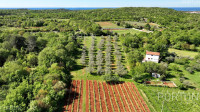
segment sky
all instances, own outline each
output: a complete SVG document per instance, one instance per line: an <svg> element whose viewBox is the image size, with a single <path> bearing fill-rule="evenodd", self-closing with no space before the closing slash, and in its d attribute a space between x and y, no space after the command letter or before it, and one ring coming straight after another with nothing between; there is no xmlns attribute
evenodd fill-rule
<svg viewBox="0 0 200 112"><path fill-rule="evenodd" d="M0 8L33 8L54 7L60 7L64 8L71 7L200 7L200 0L0 0Z"/></svg>

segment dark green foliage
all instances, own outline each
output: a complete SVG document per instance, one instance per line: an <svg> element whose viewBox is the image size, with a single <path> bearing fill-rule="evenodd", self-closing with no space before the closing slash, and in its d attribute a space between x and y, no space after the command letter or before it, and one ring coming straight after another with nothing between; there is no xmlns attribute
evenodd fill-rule
<svg viewBox="0 0 200 112"><path fill-rule="evenodd" d="M141 52L137 50L133 50L135 51L132 51L127 54L128 58L128 61L131 67L132 65L133 67L136 66L137 61L138 62L142 62L143 58L143 56Z"/></svg>
<svg viewBox="0 0 200 112"><path fill-rule="evenodd" d="M73 67L77 63L73 60L79 55L78 48L81 41L76 38L72 38L72 37L64 34L58 35L54 33L42 33L33 34L25 33L20 36L18 34L14 34L9 38L10 35L6 35L6 32L3 36L3 41L0 45L2 47L0 50L1 65L0 70L0 88L6 86L10 88L6 90L0 90L2 94L1 98L0 104L7 107L11 105L16 106L20 109L15 111L31 111L29 112L38 111L47 111L52 112L58 110L57 102L60 102L64 98L66 86L70 84L71 78L69 72ZM7 95L2 95L7 92Z"/></svg>
<svg viewBox="0 0 200 112"><path fill-rule="evenodd" d="M150 30L151 28L152 27L148 24L147 23L144 27L145 29Z"/></svg>
<svg viewBox="0 0 200 112"><path fill-rule="evenodd" d="M9 55L9 51L5 49L0 48L0 67L3 66L4 62L5 62Z"/></svg>
<svg viewBox="0 0 200 112"><path fill-rule="evenodd" d="M33 53L29 53L27 56L27 62L29 66L33 67L38 65L38 59L37 54Z"/></svg>
<svg viewBox="0 0 200 112"><path fill-rule="evenodd" d="M168 74L167 75L168 65L169 64L163 63L158 64L160 63L149 62L146 62L141 64L140 64L134 68L134 71L132 73L133 77L136 81L140 81L142 80L144 81L152 77L152 75L151 77L152 73L159 73L162 77L164 79L166 78Z"/></svg>

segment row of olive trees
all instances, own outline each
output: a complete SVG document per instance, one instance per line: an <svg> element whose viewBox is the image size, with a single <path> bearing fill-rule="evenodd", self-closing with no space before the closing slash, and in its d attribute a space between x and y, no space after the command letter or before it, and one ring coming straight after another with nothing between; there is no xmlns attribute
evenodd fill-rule
<svg viewBox="0 0 200 112"><path fill-rule="evenodd" d="M87 69L88 73L94 73L96 71L95 68L95 54L94 56L95 50L95 38L96 37L92 36L92 40L91 45L89 49L89 59L88 68Z"/></svg>
<svg viewBox="0 0 200 112"><path fill-rule="evenodd" d="M86 48L87 50L86 46L83 46L82 51L81 60L81 64L85 66L86 64Z"/></svg>
<svg viewBox="0 0 200 112"><path fill-rule="evenodd" d="M118 41L118 37L116 35L114 38L114 46L115 52L114 52L116 60L116 64L117 68L115 70L115 74L119 75L120 76L126 75L127 74L127 70L125 68L122 63L122 55L120 51L120 47L117 42Z"/></svg>
<svg viewBox="0 0 200 112"><path fill-rule="evenodd" d="M105 43L104 37L102 37L100 43L98 45L98 51L96 57L97 73L98 74L100 75L104 73L103 69L102 65L103 67L103 60L104 62L103 57L104 59L103 54L102 52L104 48L104 41Z"/></svg>
<svg viewBox="0 0 200 112"><path fill-rule="evenodd" d="M90 73L95 73L95 72L100 75L105 74L105 75L109 75L113 74L111 66L112 62L111 56L112 54L112 50L113 44L111 43L112 39L109 35L106 39L106 43L104 37L101 37L101 39L98 45L97 46L97 53L95 57L95 37L92 37L91 46L89 48L89 53L88 51L89 60L87 64L86 59L86 55L87 55L86 51L86 47L84 46L83 45L82 52L81 63L86 66L88 63L87 72ZM116 36L113 38L114 42L114 53L116 61L116 66L117 66L114 72L114 73L120 75L118 76L122 76L126 74L127 74L127 72L125 68L122 63L122 55L120 51L121 48L120 47L117 42L118 41L118 37ZM104 57L103 52L105 49L105 55ZM105 65L104 63L105 61Z"/></svg>
<svg viewBox="0 0 200 112"><path fill-rule="evenodd" d="M110 36L108 36L106 40L107 42L106 41L106 46L105 53L106 51L105 60L105 74L107 75L111 75L112 74L111 63L112 63L111 60L111 55L112 51L111 53L112 47L111 40L112 40Z"/></svg>

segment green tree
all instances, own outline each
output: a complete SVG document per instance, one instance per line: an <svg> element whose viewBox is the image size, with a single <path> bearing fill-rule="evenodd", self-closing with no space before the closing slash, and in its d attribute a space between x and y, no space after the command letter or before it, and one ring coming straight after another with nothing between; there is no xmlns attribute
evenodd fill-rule
<svg viewBox="0 0 200 112"><path fill-rule="evenodd" d="M151 28L151 27L148 22L144 27L145 29L150 30Z"/></svg>

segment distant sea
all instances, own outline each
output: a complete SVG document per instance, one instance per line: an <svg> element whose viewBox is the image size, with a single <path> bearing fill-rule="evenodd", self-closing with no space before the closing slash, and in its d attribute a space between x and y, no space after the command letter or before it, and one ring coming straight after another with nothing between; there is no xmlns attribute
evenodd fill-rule
<svg viewBox="0 0 200 112"><path fill-rule="evenodd" d="M169 7L169 8L179 11L200 11L200 7Z"/></svg>
<svg viewBox="0 0 200 112"><path fill-rule="evenodd" d="M111 8L118 8L116 7L94 7L90 8L92 7L88 8L84 7L85 8L78 7L80 8L0 8L1 9L23 9L38 10L42 10L57 9L61 9L76 10L89 10L96 9ZM169 8L179 11L200 11L200 7L169 7Z"/></svg>

